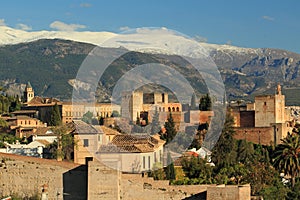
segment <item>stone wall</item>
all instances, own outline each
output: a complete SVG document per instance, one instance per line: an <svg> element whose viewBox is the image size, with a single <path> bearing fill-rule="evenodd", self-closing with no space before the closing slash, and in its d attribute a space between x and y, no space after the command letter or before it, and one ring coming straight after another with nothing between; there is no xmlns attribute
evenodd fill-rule
<svg viewBox="0 0 300 200"><path fill-rule="evenodd" d="M248 184L249 185L240 186L226 185L228 186L222 185L216 187L214 186L209 186L207 189L207 200L250 200L250 185Z"/></svg>
<svg viewBox="0 0 300 200"><path fill-rule="evenodd" d="M238 186L225 187L225 189L215 185L187 185L177 186L169 185L169 181L156 181L148 177L144 177L140 174L121 174L120 171L114 170L94 159L88 158L87 165L77 165L72 163L21 156L0 153L0 197L15 194L24 198L36 195L41 196L43 185L48 185L48 200L62 199L71 200L94 200L98 199L121 200L134 200L171 199L176 200L187 199L205 199L210 200L225 196L229 199L236 199L245 200L250 199L250 186L246 189L242 189Z"/></svg>
<svg viewBox="0 0 300 200"><path fill-rule="evenodd" d="M54 160L50 160L9 154L0 153L0 196L6 196L16 194L24 198L36 195L36 194L40 196L42 191L42 187L44 184L48 185L48 200L63 199L63 194L65 193L64 199L85 199L86 193L86 169L76 164L65 162L59 162Z"/></svg>
<svg viewBox="0 0 300 200"><path fill-rule="evenodd" d="M119 200L120 198L120 171L114 170L104 165L95 159L88 162L88 196L87 200L94 200L98 199L105 200Z"/></svg>

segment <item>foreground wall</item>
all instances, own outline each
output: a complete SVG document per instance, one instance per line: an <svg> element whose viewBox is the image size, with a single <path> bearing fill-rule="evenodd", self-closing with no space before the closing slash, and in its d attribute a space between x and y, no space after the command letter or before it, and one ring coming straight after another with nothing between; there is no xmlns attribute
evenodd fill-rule
<svg viewBox="0 0 300 200"><path fill-rule="evenodd" d="M47 190L48 200L57 200L61 199L70 200L95 200L99 199L110 200L144 200L163 199L184 200L201 199L214 200L220 197L226 197L228 199L235 199L246 200L250 199L250 186L231 186L221 187L214 185L187 185L177 186L169 185L169 181L156 181L151 178L144 177L140 174L121 174L119 171L112 169L96 160L97 159L88 158L87 166L83 165L76 165L71 163L21 156L0 153L0 197L16 194L22 198L31 197L37 194L41 198L43 185L48 185ZM110 163L113 165L119 163Z"/></svg>
<svg viewBox="0 0 300 200"><path fill-rule="evenodd" d="M86 199L86 171L85 167L65 162L58 162L54 160L49 160L37 158L0 153L0 196L7 196L15 194L23 198L36 195L41 196L43 185L48 185L48 200L63 199L63 194L65 193L64 199Z"/></svg>

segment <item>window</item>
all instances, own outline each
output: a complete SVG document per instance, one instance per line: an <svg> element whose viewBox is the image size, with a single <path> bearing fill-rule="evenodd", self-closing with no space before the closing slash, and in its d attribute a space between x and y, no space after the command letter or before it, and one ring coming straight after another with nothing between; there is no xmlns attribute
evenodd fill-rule
<svg viewBox="0 0 300 200"><path fill-rule="evenodd" d="M159 150L159 161L162 162L162 152L163 151Z"/></svg>
<svg viewBox="0 0 300 200"><path fill-rule="evenodd" d="M151 169L151 159L149 155L148 158L148 169Z"/></svg>
<svg viewBox="0 0 300 200"><path fill-rule="evenodd" d="M264 102L264 106L266 106L266 104L268 103Z"/></svg>
<svg viewBox="0 0 300 200"><path fill-rule="evenodd" d="M145 156L143 156L143 167L145 170Z"/></svg>
<svg viewBox="0 0 300 200"><path fill-rule="evenodd" d="M154 153L154 161L156 164L157 160L157 156L155 151Z"/></svg>
<svg viewBox="0 0 300 200"><path fill-rule="evenodd" d="M89 145L89 140L88 139L84 139L83 141L83 145L84 147L88 147Z"/></svg>

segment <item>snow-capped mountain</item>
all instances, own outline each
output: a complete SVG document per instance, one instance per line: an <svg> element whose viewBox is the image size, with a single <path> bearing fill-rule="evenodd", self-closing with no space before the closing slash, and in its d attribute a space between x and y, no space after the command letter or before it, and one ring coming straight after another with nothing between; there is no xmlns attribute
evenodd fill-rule
<svg viewBox="0 0 300 200"><path fill-rule="evenodd" d="M0 45L6 45L22 43L29 42L41 39L60 39L71 40L79 42L89 43L97 45L100 44L106 40L116 35L116 34L109 32L81 32L51 31L26 31L15 29L5 26L0 26Z"/></svg>
<svg viewBox="0 0 300 200"><path fill-rule="evenodd" d="M44 30L40 31L25 31L5 26L0 26L0 45L7 45L30 42L41 39L61 39L70 40L98 45L104 44L102 45L118 47L122 46L129 49L143 52L162 53L169 54L173 52L176 52L180 54L190 54L191 57L194 53L201 54L209 54L216 51L240 53L258 53L261 49L245 48L237 47L229 45L221 45L204 43L200 43L186 38L181 35L169 30L165 28L157 29L137 29L135 33L130 35L129 38L127 34L123 35L119 35L111 32L95 32L85 31L81 32L75 31L70 32L64 31L48 31ZM197 52L189 52L190 47L195 44L186 45L187 41L188 43L195 42L199 46ZM184 41L185 45L181 45ZM170 48L174 46L174 49Z"/></svg>
<svg viewBox="0 0 300 200"><path fill-rule="evenodd" d="M150 61L159 63L162 60L168 60L172 66L172 59L179 59L175 56L169 55L175 52L179 55L186 55L191 57L201 55L209 55L217 67L221 74L226 87L226 91L229 97L236 98L245 98L251 96L268 92L272 92L276 84L280 82L287 91L300 87L300 54L278 49L262 48L244 48L227 45L220 45L197 42L163 28L154 30L150 29L138 29L132 33L130 37L125 37L124 34L118 34L107 32L71 32L49 31L35 31L30 32L15 29L4 26L0 26L0 84L4 85L20 83L26 83L29 79L37 88L40 84L42 86L36 90L42 95L60 97L68 93L67 90L71 90L69 81L75 78L76 73L82 62L95 46L100 44L105 47L124 47L130 50L150 53L154 55L133 54L126 57L125 63L121 62L119 67L124 67L133 66L132 60L133 55L139 58L133 60L141 63ZM299 93L293 91L292 93L295 98L290 104L294 102L300 102L298 96L294 95ZM64 94L58 94L57 91L64 91ZM188 76L193 77L193 72ZM49 40L39 40L41 39L51 39ZM61 40L51 40L53 39L63 39ZM180 61L181 64L187 64Z"/></svg>

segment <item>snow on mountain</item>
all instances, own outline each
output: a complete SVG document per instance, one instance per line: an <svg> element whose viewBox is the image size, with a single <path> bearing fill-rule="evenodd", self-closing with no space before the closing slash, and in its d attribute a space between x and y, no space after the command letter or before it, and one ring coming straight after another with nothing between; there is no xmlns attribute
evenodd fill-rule
<svg viewBox="0 0 300 200"><path fill-rule="evenodd" d="M0 26L0 45L18 44L19 43L29 42L41 39L61 39L72 40L80 42L91 43L97 45L112 37L116 35L116 34L109 32L87 32L89 31L81 32L74 32L52 31L31 31L31 32L15 29L5 26Z"/></svg>
<svg viewBox="0 0 300 200"><path fill-rule="evenodd" d="M0 26L0 45L5 45L21 43L34 41L40 39L63 39L70 40L98 45L102 44L105 46L124 47L131 50L153 53L162 53L169 54L174 52L179 54L193 57L196 55L206 55L216 51L238 53L258 53L261 49L245 48L237 47L229 45L221 45L204 43L200 43L186 38L181 35L169 30L165 28L157 29L138 29L128 37L128 35L120 35L110 32L94 32L86 31L80 32L76 31L72 32L62 31L24 31L5 26Z"/></svg>

